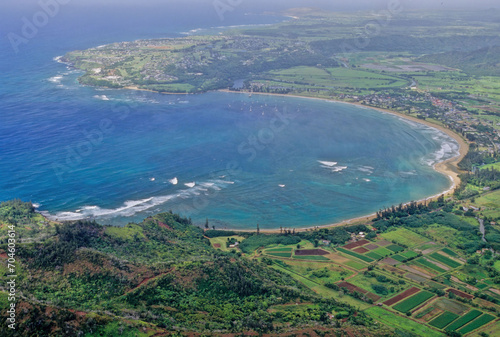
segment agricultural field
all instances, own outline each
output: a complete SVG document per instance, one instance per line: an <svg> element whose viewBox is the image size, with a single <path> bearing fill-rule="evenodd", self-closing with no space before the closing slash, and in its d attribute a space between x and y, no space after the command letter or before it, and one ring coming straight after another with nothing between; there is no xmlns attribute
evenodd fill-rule
<svg viewBox="0 0 500 337"><path fill-rule="evenodd" d="M446 327L446 331L454 331L460 328L478 317L482 314L482 312L474 309L469 312L463 316L454 321L454 322Z"/></svg>
<svg viewBox="0 0 500 337"><path fill-rule="evenodd" d="M352 256L366 262L373 262L374 260L374 259L348 250L340 247L338 247L337 250L342 253Z"/></svg>
<svg viewBox="0 0 500 337"><path fill-rule="evenodd" d="M483 314L462 328L457 331L463 335L464 335L481 327L486 324L487 324L495 319L495 317L491 315L487 314Z"/></svg>
<svg viewBox="0 0 500 337"><path fill-rule="evenodd" d="M411 310L425 302L434 296L434 294L426 291L422 291L404 300L393 306L394 309L405 313Z"/></svg>
<svg viewBox="0 0 500 337"><path fill-rule="evenodd" d="M441 337L445 335L428 327L412 320L406 318L384 309L380 307L372 307L364 311L369 315L375 319L375 320L391 326L414 334L420 337Z"/></svg>
<svg viewBox="0 0 500 337"><path fill-rule="evenodd" d="M227 245L228 240L234 239L239 242L241 242L246 239L245 238L241 236L226 236L222 237L218 237L212 238L210 240L211 245L215 248L224 251L229 251L237 248L229 248Z"/></svg>
<svg viewBox="0 0 500 337"><path fill-rule="evenodd" d="M500 189L492 192L486 193L475 199L474 204L477 207L481 207L481 213L490 218L495 219L500 219ZM493 165L495 165L499 167L498 169L500 170L500 162Z"/></svg>
<svg viewBox="0 0 500 337"><path fill-rule="evenodd" d="M447 311L446 311L428 323L431 325L439 329L442 329L461 316L458 315Z"/></svg>
<svg viewBox="0 0 500 337"><path fill-rule="evenodd" d="M429 256L439 262L443 263L448 266L452 268L456 268L462 265L462 264L456 261L449 258L438 253L433 253L429 255Z"/></svg>
<svg viewBox="0 0 500 337"><path fill-rule="evenodd" d="M416 233L405 228L398 228L398 229L382 234L381 236L386 239L408 247L412 247L418 245L420 245L430 240Z"/></svg>
<svg viewBox="0 0 500 337"><path fill-rule="evenodd" d="M430 261L429 259L425 258L420 258L418 259L413 261L414 264L421 265L425 267L429 268L439 273L443 273L447 271L446 270L438 266Z"/></svg>

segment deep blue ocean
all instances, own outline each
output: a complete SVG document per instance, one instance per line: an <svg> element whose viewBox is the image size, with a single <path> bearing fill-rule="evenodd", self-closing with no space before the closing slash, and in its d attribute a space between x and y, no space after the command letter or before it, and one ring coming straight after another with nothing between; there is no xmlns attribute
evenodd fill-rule
<svg viewBox="0 0 500 337"><path fill-rule="evenodd" d="M79 72L57 61L57 57L75 49L83 49L114 42L148 38L181 37L201 27L199 33L220 31L222 26L274 23L284 21L284 17L249 14L248 6L225 13L223 21L211 5L189 6L172 3L154 7L83 7L76 2L60 6L58 12L30 38L19 44L17 54L8 38L12 32L22 37L23 16L32 21L41 8L35 5L0 8L0 200L18 198L36 203L41 212L59 220L95 217L100 223L123 225L161 211L174 210L202 225L206 219L218 228L254 228L303 227L328 224L374 212L384 207L437 194L451 186L450 179L434 171L432 165L457 153L458 145L450 138L437 130L387 114L346 104L296 98L224 93L209 93L201 95L166 95L126 90L106 90L80 86L77 81ZM255 8L253 13L263 12L265 8Z"/></svg>

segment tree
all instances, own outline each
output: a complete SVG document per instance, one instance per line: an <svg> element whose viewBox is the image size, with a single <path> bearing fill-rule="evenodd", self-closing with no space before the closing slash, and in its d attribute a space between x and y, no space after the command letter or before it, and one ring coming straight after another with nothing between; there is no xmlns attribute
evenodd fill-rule
<svg viewBox="0 0 500 337"><path fill-rule="evenodd" d="M257 224L257 235L261 233L260 232L259 224Z"/></svg>
<svg viewBox="0 0 500 337"><path fill-rule="evenodd" d="M209 228L209 224L208 219L207 217L205 224L205 229L208 230Z"/></svg>

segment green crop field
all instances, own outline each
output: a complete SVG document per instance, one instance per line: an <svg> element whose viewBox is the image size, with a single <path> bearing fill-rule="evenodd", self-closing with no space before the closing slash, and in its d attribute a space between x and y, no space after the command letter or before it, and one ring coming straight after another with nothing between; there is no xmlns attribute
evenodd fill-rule
<svg viewBox="0 0 500 337"><path fill-rule="evenodd" d="M393 251L389 250L385 248L379 248L372 251L373 252L377 254L385 257L386 256L393 254ZM389 247L391 247L390 245Z"/></svg>
<svg viewBox="0 0 500 337"><path fill-rule="evenodd" d="M414 262L422 265L440 273L443 273L447 271L434 264L424 258L420 258L414 261Z"/></svg>
<svg viewBox="0 0 500 337"><path fill-rule="evenodd" d="M353 256L366 262L372 262L375 260L373 259L362 255L348 250L340 247L339 247L335 249L343 253Z"/></svg>
<svg viewBox="0 0 500 337"><path fill-rule="evenodd" d="M324 256L310 255L306 256L298 255L294 255L293 258L296 259L304 260L321 261L329 261L329 259L328 258Z"/></svg>
<svg viewBox="0 0 500 337"><path fill-rule="evenodd" d="M406 258L398 254L394 255L393 255L390 257L398 261L403 262L407 259Z"/></svg>
<svg viewBox="0 0 500 337"><path fill-rule="evenodd" d="M390 241L393 241L399 244L406 245L404 246L412 247L416 245L420 245L424 243L429 241L428 239L412 231L405 228L400 228L380 235L384 238ZM390 249L389 247L385 247Z"/></svg>
<svg viewBox="0 0 500 337"><path fill-rule="evenodd" d="M407 252L403 252L398 255L402 255L404 257L410 259L408 258L413 258L419 255L415 252L411 251L405 251Z"/></svg>
<svg viewBox="0 0 500 337"><path fill-rule="evenodd" d="M446 331L455 331L476 318L482 314L482 312L474 309L458 319L451 324L446 328Z"/></svg>
<svg viewBox="0 0 500 337"><path fill-rule="evenodd" d="M422 291L404 300L393 306L394 309L405 313L411 310L434 296L434 294L426 291Z"/></svg>
<svg viewBox="0 0 500 337"><path fill-rule="evenodd" d="M404 248L398 245L390 245L386 247L388 249L392 250L392 251L397 253L403 251L404 249Z"/></svg>
<svg viewBox="0 0 500 337"><path fill-rule="evenodd" d="M279 257L288 257L288 259L291 255L291 252L281 252L283 253L277 252L266 252L267 255Z"/></svg>
<svg viewBox="0 0 500 337"><path fill-rule="evenodd" d="M376 260L378 260L382 258L383 256L380 255L374 252L367 252L369 253L365 253L365 255L370 257Z"/></svg>
<svg viewBox="0 0 500 337"><path fill-rule="evenodd" d="M455 320L460 317L459 315L446 311L428 323L431 325L437 328L442 329Z"/></svg>
<svg viewBox="0 0 500 337"><path fill-rule="evenodd" d="M491 315L487 314L484 314L479 317L465 326L459 330L457 331L463 335L464 335L472 331L477 329L486 324L487 324L495 319L495 317Z"/></svg>
<svg viewBox="0 0 500 337"><path fill-rule="evenodd" d="M452 268L456 268L460 266L461 266L461 264L449 258L437 253L433 253L429 255L429 256L437 261L438 261Z"/></svg>
<svg viewBox="0 0 500 337"><path fill-rule="evenodd" d="M379 307L374 306L366 310L365 309L365 313L372 317L376 320L392 327L407 331L411 333L416 336L423 337L440 337L445 335L428 327L419 323L400 316L396 314Z"/></svg>
<svg viewBox="0 0 500 337"><path fill-rule="evenodd" d="M367 267L363 264L359 262L350 260L344 263L345 265L353 268L357 270L360 270Z"/></svg>
<svg viewBox="0 0 500 337"><path fill-rule="evenodd" d="M450 249L446 247L441 250L441 251L453 257L458 257L458 254L457 254L453 251Z"/></svg>
<svg viewBox="0 0 500 337"><path fill-rule="evenodd" d="M283 248L279 248L267 249L266 252L291 252L292 250L292 248L282 247Z"/></svg>

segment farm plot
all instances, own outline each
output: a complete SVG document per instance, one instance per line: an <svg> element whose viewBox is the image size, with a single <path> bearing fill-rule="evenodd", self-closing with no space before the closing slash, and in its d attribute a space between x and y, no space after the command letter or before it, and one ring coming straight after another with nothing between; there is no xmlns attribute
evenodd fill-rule
<svg viewBox="0 0 500 337"><path fill-rule="evenodd" d="M412 287L395 296L390 299L383 302L385 305L390 306L410 296L415 294L420 291L420 289L415 287Z"/></svg>
<svg viewBox="0 0 500 337"><path fill-rule="evenodd" d="M484 325L488 324L490 322L495 319L495 317L491 315L487 314L482 315L459 330L457 331L463 335L464 335L479 328Z"/></svg>
<svg viewBox="0 0 500 337"><path fill-rule="evenodd" d="M435 274L433 274L424 269L414 265L413 266L403 265L398 267L405 270L406 270L412 273L423 277L429 279L435 276Z"/></svg>
<svg viewBox="0 0 500 337"><path fill-rule="evenodd" d="M362 294L371 299L375 302L381 298L381 297L377 295L359 287L348 282L341 282L336 284L342 288L346 288L350 293L357 292Z"/></svg>
<svg viewBox="0 0 500 337"><path fill-rule="evenodd" d="M454 331L460 328L466 324L470 322L481 315L482 313L481 311L477 310L474 309L458 319L448 326L445 330L448 331Z"/></svg>
<svg viewBox="0 0 500 337"><path fill-rule="evenodd" d="M369 243L369 241L365 240L361 240L359 241L350 243L343 246L343 248L347 249L351 249L362 246Z"/></svg>
<svg viewBox="0 0 500 337"><path fill-rule="evenodd" d="M393 243L387 240L379 240L375 242L377 243L376 244L383 247L387 246L392 244Z"/></svg>
<svg viewBox="0 0 500 337"><path fill-rule="evenodd" d="M357 253L362 254L369 252L370 250L363 247L359 247L359 248L352 250Z"/></svg>
<svg viewBox="0 0 500 337"><path fill-rule="evenodd" d="M454 313L458 315L462 315L469 310L469 307L465 305L460 302L446 298L442 297L433 302L433 306L441 309L447 311Z"/></svg>
<svg viewBox="0 0 500 337"><path fill-rule="evenodd" d="M377 245L372 243L370 244L369 244L363 247L369 250L379 249L378 248L380 247ZM389 244L391 244L390 241Z"/></svg>
<svg viewBox="0 0 500 337"><path fill-rule="evenodd" d="M458 257L458 256L455 252L450 249L445 247L445 249L444 247L441 251L453 257Z"/></svg>
<svg viewBox="0 0 500 337"><path fill-rule="evenodd" d="M398 245L392 244L394 245L390 245L385 248L392 250L390 251L392 251L396 253L400 252L404 250L404 248Z"/></svg>
<svg viewBox="0 0 500 337"><path fill-rule="evenodd" d="M345 265L353 268L357 270L362 270L360 269L366 268L366 264L365 266L364 264L354 261L351 260L344 263Z"/></svg>
<svg viewBox="0 0 500 337"><path fill-rule="evenodd" d="M433 263L429 260L425 258L420 258L414 261L414 262L438 272L439 273L444 273L446 270L439 267Z"/></svg>
<svg viewBox="0 0 500 337"><path fill-rule="evenodd" d="M330 253L326 251L321 249L305 249L303 250L295 250L295 255L305 256L309 255L312 256L316 256L327 255Z"/></svg>
<svg viewBox="0 0 500 337"><path fill-rule="evenodd" d="M406 251L399 254L400 255L408 259L410 259L418 256L418 254L412 251Z"/></svg>
<svg viewBox="0 0 500 337"><path fill-rule="evenodd" d="M388 257L381 261L383 263L388 264L392 266L396 265L400 262L403 262L396 258L397 255L393 255L392 257Z"/></svg>
<svg viewBox="0 0 500 337"><path fill-rule="evenodd" d="M413 309L421 304L425 302L434 296L434 294L426 291L422 291L412 296L393 306L394 309L404 313L409 311Z"/></svg>
<svg viewBox="0 0 500 337"><path fill-rule="evenodd" d="M281 248L277 248L267 249L266 252L290 252L291 254L292 248L283 247Z"/></svg>
<svg viewBox="0 0 500 337"><path fill-rule="evenodd" d="M375 260L378 260L383 258L384 257L380 255L372 251L373 252L366 253L366 257L367 256Z"/></svg>
<svg viewBox="0 0 500 337"><path fill-rule="evenodd" d="M278 257L283 257L290 258L291 256L291 252L266 252L266 255Z"/></svg>
<svg viewBox="0 0 500 337"><path fill-rule="evenodd" d="M462 265L459 263L445 256L438 253L433 253L429 255L429 256L437 261L442 263L452 268L456 268Z"/></svg>
<svg viewBox="0 0 500 337"><path fill-rule="evenodd" d="M348 250L340 247L338 247L337 250L343 253L350 255L366 262L373 262L374 260L374 259Z"/></svg>
<svg viewBox="0 0 500 337"><path fill-rule="evenodd" d="M372 251L372 252L376 253L385 257L386 256L393 254L393 251L389 250L385 248L379 248Z"/></svg>
<svg viewBox="0 0 500 337"><path fill-rule="evenodd" d="M392 259L397 261L400 262L405 262L407 259L404 257L398 254L394 255L391 256ZM385 259L381 262L384 262L386 259ZM386 258L388 259L390 258Z"/></svg>
<svg viewBox="0 0 500 337"><path fill-rule="evenodd" d="M424 243L429 241L428 239L416 233L405 228L400 228L380 235L385 239L395 242L398 244L404 245L410 247L417 245L420 245Z"/></svg>
<svg viewBox="0 0 500 337"><path fill-rule="evenodd" d="M295 259L307 260L320 261L329 261L329 259L327 257L319 255L296 255L292 257Z"/></svg>
<svg viewBox="0 0 500 337"><path fill-rule="evenodd" d="M464 292L454 289L449 289L448 292L450 292L454 294L463 298L469 299L473 299L474 297L474 296Z"/></svg>
<svg viewBox="0 0 500 337"><path fill-rule="evenodd" d="M442 329L461 316L458 315L447 311L446 311L428 323L431 325L439 329Z"/></svg>
<svg viewBox="0 0 500 337"><path fill-rule="evenodd" d="M428 337L442 337L443 334L431 328L409 319L402 317L380 307L375 306L366 310L365 312L372 317L379 321L392 327L396 327L405 331L407 331L417 336Z"/></svg>

